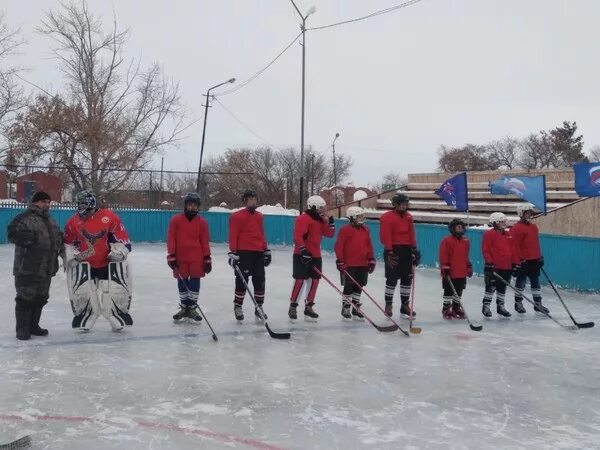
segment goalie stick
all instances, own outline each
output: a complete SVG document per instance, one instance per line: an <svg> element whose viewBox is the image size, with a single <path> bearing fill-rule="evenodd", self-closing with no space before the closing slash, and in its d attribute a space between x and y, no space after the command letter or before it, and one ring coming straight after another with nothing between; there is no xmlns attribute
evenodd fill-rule
<svg viewBox="0 0 600 450"><path fill-rule="evenodd" d="M376 324L356 305L345 298L346 297L340 289L328 278L320 271L315 267L312 269L319 275L334 289L342 296L343 301L350 304L358 313L362 314L367 321L380 332L391 332L395 331L399 329L398 325L380 326Z"/></svg>
<svg viewBox="0 0 600 450"><path fill-rule="evenodd" d="M241 270L238 265L235 265L235 270L238 275L242 281L256 308L259 314L260 318L263 322L269 334L272 338L279 339L289 339L291 335L289 332L280 333L272 331L268 324L268 323L264 316L264 313L261 306L259 306L253 294L250 290Z"/></svg>
<svg viewBox="0 0 600 450"><path fill-rule="evenodd" d="M554 284L552 282L543 268L540 269L544 275L557 296L571 319L575 325L579 328L591 328L595 326L593 321L581 323L578 323L574 318L569 310L566 305Z"/></svg>
<svg viewBox="0 0 600 450"><path fill-rule="evenodd" d="M458 295L454 285L450 276L447 276L446 278L452 290L454 299L460 304L463 310L463 313L472 331L481 331L483 326L479 325L473 325L465 311L461 299Z"/></svg>
<svg viewBox="0 0 600 450"><path fill-rule="evenodd" d="M28 448L32 445L31 436L27 435L16 440L5 444L0 444L0 449L4 450L8 450Z"/></svg>
<svg viewBox="0 0 600 450"><path fill-rule="evenodd" d="M507 286L512 290L517 293L518 293L531 304L535 307L535 303L530 298L520 291L514 287L497 273L493 271L493 275L500 280ZM571 326L561 324L560 322L548 313L543 312L539 311L543 314L549 318L562 328L569 330L575 330L579 328L575 325Z"/></svg>

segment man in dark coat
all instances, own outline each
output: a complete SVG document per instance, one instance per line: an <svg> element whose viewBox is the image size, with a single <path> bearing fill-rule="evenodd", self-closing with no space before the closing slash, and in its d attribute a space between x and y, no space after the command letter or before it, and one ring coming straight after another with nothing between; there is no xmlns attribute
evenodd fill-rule
<svg viewBox="0 0 600 450"><path fill-rule="evenodd" d="M13 274L15 278L16 296L15 314L16 318L16 337L20 340L30 340L30 335L43 336L48 335L48 330L40 328L39 323L43 307L48 302L51 279L58 271L58 257L64 255L62 235L60 229L49 213L51 198L46 192L38 191L33 196L27 210L16 216L8 226L8 240L15 244L15 252Z"/></svg>

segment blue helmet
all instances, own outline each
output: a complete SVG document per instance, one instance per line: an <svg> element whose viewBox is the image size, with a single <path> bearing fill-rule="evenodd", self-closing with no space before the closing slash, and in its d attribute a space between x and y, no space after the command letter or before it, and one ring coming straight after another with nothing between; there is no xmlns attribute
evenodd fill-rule
<svg viewBox="0 0 600 450"><path fill-rule="evenodd" d="M90 212L95 211L98 207L96 196L92 190L85 190L80 192L76 195L77 211L80 217L84 217L90 214Z"/></svg>

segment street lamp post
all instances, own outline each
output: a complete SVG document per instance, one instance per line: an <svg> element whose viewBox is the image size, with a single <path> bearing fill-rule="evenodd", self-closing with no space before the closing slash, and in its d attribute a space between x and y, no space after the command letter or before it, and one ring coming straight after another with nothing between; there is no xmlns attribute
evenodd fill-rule
<svg viewBox="0 0 600 450"><path fill-rule="evenodd" d="M336 164L335 147L335 143L337 139L341 135L337 132L332 143L333 161L333 165L334 187L334 196L335 206L338 206L337 185L337 177Z"/></svg>
<svg viewBox="0 0 600 450"><path fill-rule="evenodd" d="M306 26L306 19L312 14L316 12L316 8L313 6L307 11L306 15L303 15L293 0L290 0L302 20L301 28L302 34L302 83L301 106L301 145L300 168L299 206L299 210L302 210L304 194L304 134L305 112L305 66L306 42L305 38Z"/></svg>
<svg viewBox="0 0 600 450"><path fill-rule="evenodd" d="M203 127L200 156L198 172L197 177L197 193L200 194L201 190L202 167L203 155L205 139L207 119L209 104L210 95L210 91L215 89L226 84L233 83L235 82L235 77L230 79L208 89L205 95L206 99L204 120Z"/></svg>

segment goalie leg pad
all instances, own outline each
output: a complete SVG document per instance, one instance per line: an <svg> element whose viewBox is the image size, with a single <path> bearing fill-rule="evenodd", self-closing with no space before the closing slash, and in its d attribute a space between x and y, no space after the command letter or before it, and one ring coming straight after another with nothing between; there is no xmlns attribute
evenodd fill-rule
<svg viewBox="0 0 600 450"><path fill-rule="evenodd" d="M81 263L69 266L67 270L67 282L70 302L74 316L72 323L72 327L87 331L91 329L100 313L97 296L95 294L95 287L93 282L90 277L90 267L88 263Z"/></svg>
<svg viewBox="0 0 600 450"><path fill-rule="evenodd" d="M99 288L102 298L102 313L107 319L115 332L121 329L126 325L132 325L133 321L129 313L131 302L131 293L130 272L127 264L124 260L123 262L110 262L108 270L108 280L99 280Z"/></svg>

